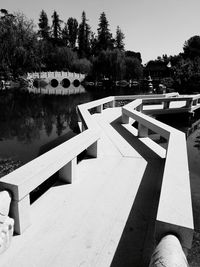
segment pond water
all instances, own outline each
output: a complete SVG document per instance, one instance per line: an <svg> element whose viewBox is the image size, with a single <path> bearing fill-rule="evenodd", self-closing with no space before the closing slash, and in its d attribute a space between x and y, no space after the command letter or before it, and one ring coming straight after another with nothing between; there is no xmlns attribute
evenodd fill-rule
<svg viewBox="0 0 200 267"><path fill-rule="evenodd" d="M83 103L100 98L105 96L114 95L132 94L137 93L135 89L119 88L114 88L109 90L104 88L91 88L90 90L86 90L83 86L75 87L66 88L67 94L59 95L52 94L51 90L49 90L50 94L38 94L38 89L32 90L32 92L24 91L0 91L0 159L11 158L15 160L19 160L24 164L59 144L67 140L77 134L78 130L76 110L76 106L81 103Z"/></svg>

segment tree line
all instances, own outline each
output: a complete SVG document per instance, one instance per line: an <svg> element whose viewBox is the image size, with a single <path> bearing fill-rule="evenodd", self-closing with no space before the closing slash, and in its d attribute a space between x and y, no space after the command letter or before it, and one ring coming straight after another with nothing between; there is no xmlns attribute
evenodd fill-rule
<svg viewBox="0 0 200 267"><path fill-rule="evenodd" d="M183 52L181 52L177 55L171 56L163 55L158 57L154 62L163 62L167 65L170 64L170 78L166 79L166 78L162 79L162 82L178 91L190 93L191 92L200 92L200 35L195 35L190 38L184 43L183 48Z"/></svg>
<svg viewBox="0 0 200 267"><path fill-rule="evenodd" d="M77 19L71 17L65 22L61 20L58 13L54 11L51 17L51 26L46 12L42 10L39 16L38 27L37 31L32 19L27 18L23 13L19 12L12 14L4 9L0 9L0 69L1 73L6 73L16 77L32 71L51 71L60 70L85 73L97 80L105 77L113 80L126 79L138 79L142 77L142 65L141 54L133 51L125 51L124 41L125 37L120 27L118 25L114 37L109 28L109 23L104 11L100 15L97 33L92 32L85 13L83 10L80 24Z"/></svg>

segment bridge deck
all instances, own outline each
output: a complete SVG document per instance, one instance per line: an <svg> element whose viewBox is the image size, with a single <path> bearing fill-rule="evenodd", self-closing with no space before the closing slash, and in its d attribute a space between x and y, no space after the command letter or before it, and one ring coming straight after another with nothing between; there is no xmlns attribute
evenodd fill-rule
<svg viewBox="0 0 200 267"><path fill-rule="evenodd" d="M121 108L105 109L102 114L95 114L96 120L102 130L101 146L102 152L100 157L94 159L86 158L78 164L77 178L73 184L64 184L58 183L50 189L31 206L32 224L21 236L14 236L8 251L1 255L0 265L6 267L49 266L88 266L115 266L148 266L148 262L152 252L154 226L159 195L159 190L163 169L163 159L145 146L142 141L133 136L131 132L120 123Z"/></svg>

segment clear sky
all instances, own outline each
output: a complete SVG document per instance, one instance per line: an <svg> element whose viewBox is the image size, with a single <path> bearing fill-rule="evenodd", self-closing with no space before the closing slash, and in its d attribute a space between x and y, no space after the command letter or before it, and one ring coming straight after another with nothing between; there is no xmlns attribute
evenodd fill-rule
<svg viewBox="0 0 200 267"><path fill-rule="evenodd" d="M181 52L185 41L195 35L200 35L200 0L84 0L31 0L0 0L0 8L4 8L11 12L18 11L22 11L28 18L32 18L37 26L40 13L43 8L47 14L51 25L51 16L55 9L59 15L60 19L66 22L69 17L75 17L80 23L82 11L86 11L86 16L93 32L97 32L100 14L104 11L108 20L112 34L115 36L116 29L118 24L125 35L125 49L137 52L141 52L142 58L144 63L151 59L155 59L163 54L174 55Z"/></svg>

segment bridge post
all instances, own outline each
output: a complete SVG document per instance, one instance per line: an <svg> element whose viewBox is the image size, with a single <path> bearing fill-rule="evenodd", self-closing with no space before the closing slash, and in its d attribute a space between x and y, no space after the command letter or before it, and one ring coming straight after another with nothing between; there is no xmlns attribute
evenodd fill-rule
<svg viewBox="0 0 200 267"><path fill-rule="evenodd" d="M84 132L87 128L87 127L83 121L81 121L82 123L82 131L80 132Z"/></svg>
<svg viewBox="0 0 200 267"><path fill-rule="evenodd" d="M190 99L186 101L186 108L191 108L192 106L192 99Z"/></svg>
<svg viewBox="0 0 200 267"><path fill-rule="evenodd" d="M115 100L114 100L110 102L110 107L113 108L115 107Z"/></svg>
<svg viewBox="0 0 200 267"><path fill-rule="evenodd" d="M195 105L193 106L197 105L197 99L195 99L194 101L193 99L192 105Z"/></svg>
<svg viewBox="0 0 200 267"><path fill-rule="evenodd" d="M122 112L122 124L129 124L129 116L128 116Z"/></svg>
<svg viewBox="0 0 200 267"><path fill-rule="evenodd" d="M22 234L25 230L25 229L29 227L31 223L30 214L30 201L29 194L20 200L12 200L11 202L10 211L10 215L14 220L14 232L17 234Z"/></svg>
<svg viewBox="0 0 200 267"><path fill-rule="evenodd" d="M92 157L97 158L98 156L98 149L99 141L96 141L96 142L87 148L87 154Z"/></svg>
<svg viewBox="0 0 200 267"><path fill-rule="evenodd" d="M103 105L100 105L96 107L96 111L97 113L101 113L103 109Z"/></svg>
<svg viewBox="0 0 200 267"><path fill-rule="evenodd" d="M167 101L165 101L163 104L163 108L165 109L169 109L170 103L170 101L165 102Z"/></svg>
<svg viewBox="0 0 200 267"><path fill-rule="evenodd" d="M136 108L137 111L142 112L143 108L143 104L142 104L137 107Z"/></svg>
<svg viewBox="0 0 200 267"><path fill-rule="evenodd" d="M59 171L59 179L64 182L68 183L72 183L75 180L76 176L76 171L77 159L76 157L73 159L62 168Z"/></svg>
<svg viewBox="0 0 200 267"><path fill-rule="evenodd" d="M147 137L148 135L148 128L142 124L140 123L138 123L138 137Z"/></svg>

